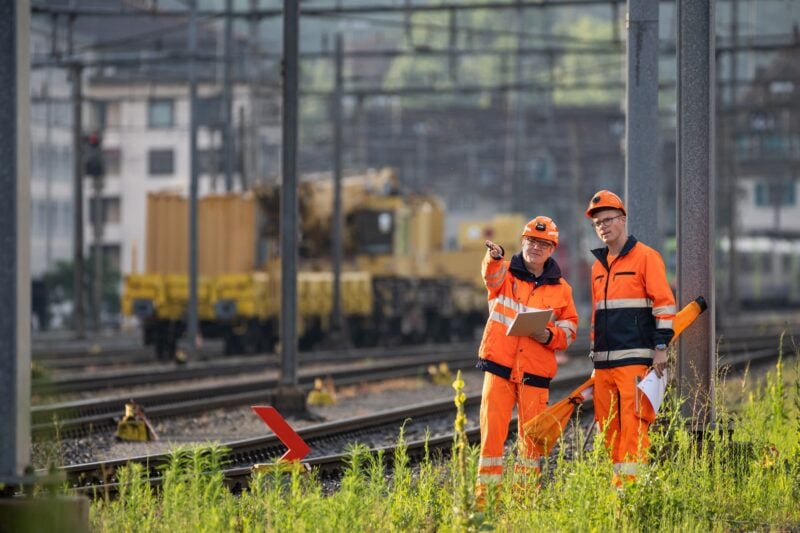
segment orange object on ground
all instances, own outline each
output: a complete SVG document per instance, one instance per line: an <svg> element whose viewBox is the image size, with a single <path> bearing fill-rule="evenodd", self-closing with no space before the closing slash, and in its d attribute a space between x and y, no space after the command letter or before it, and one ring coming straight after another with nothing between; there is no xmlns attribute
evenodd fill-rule
<svg viewBox="0 0 800 533"><path fill-rule="evenodd" d="M566 397L557 402L525 424L523 428L523 433L536 449L539 455L545 456L549 454L552 448L560 437L564 428L573 414L575 407L591 397L594 385L594 378L592 377L578 387Z"/></svg>

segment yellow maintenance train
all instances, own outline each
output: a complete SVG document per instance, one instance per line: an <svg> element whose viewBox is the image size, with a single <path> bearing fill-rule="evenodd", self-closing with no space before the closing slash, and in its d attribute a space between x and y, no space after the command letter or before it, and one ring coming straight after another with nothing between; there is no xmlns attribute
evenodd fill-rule
<svg viewBox="0 0 800 533"><path fill-rule="evenodd" d="M437 197L400 194L393 169L385 169L343 178L344 252L341 279L342 310L350 340L357 346L388 345L473 338L476 328L482 328L488 309L479 267L488 237L512 250L518 245L518 232L525 222L523 215L500 215L488 221L462 221L455 249L444 247L444 205ZM278 339L278 319L280 315L279 210L279 184L240 193L207 196L198 201L198 289L200 333L206 338L223 338L226 353L272 352ZM176 193L155 193L148 196L145 272L127 275L123 285L123 313L138 318L146 345L153 345L160 359L174 357L178 339L185 333L188 296L188 201ZM325 339L332 311L331 223L333 188L330 174L303 175L299 187L301 240L298 279L298 329L301 349L311 349Z"/></svg>

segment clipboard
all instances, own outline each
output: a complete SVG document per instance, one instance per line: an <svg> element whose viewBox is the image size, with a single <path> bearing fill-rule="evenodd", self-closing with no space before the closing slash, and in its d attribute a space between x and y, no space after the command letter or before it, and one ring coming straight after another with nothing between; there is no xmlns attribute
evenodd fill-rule
<svg viewBox="0 0 800 533"><path fill-rule="evenodd" d="M529 336L535 333L541 332L547 325L551 319L553 311L548 308L543 310L538 310L518 313L511 325L509 327L506 334L508 336Z"/></svg>

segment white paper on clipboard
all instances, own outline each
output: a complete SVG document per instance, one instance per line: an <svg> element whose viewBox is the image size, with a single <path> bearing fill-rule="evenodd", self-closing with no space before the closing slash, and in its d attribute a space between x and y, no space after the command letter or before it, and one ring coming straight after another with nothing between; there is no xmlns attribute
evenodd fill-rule
<svg viewBox="0 0 800 533"><path fill-rule="evenodd" d="M657 376L656 372L651 370L638 385L638 387L648 399L653 407L653 410L656 414L664 398L668 379L666 368L662 373L661 379Z"/></svg>
<svg viewBox="0 0 800 533"><path fill-rule="evenodd" d="M506 334L509 336L528 336L543 331L551 319L553 311L549 309L537 310L518 313L511 325L509 327Z"/></svg>

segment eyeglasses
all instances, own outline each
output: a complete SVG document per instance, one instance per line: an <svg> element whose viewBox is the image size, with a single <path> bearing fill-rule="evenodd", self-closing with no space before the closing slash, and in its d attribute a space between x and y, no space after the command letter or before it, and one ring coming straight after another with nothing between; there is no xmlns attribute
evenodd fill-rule
<svg viewBox="0 0 800 533"><path fill-rule="evenodd" d="M602 219L593 221L591 224L596 228L600 228L602 226L606 226L610 224L613 220L618 218L624 216L623 214L620 214L613 217L609 217Z"/></svg>
<svg viewBox="0 0 800 533"><path fill-rule="evenodd" d="M529 246L541 249L549 249L552 245L550 242L542 240L537 239L533 237L525 237L525 241Z"/></svg>

